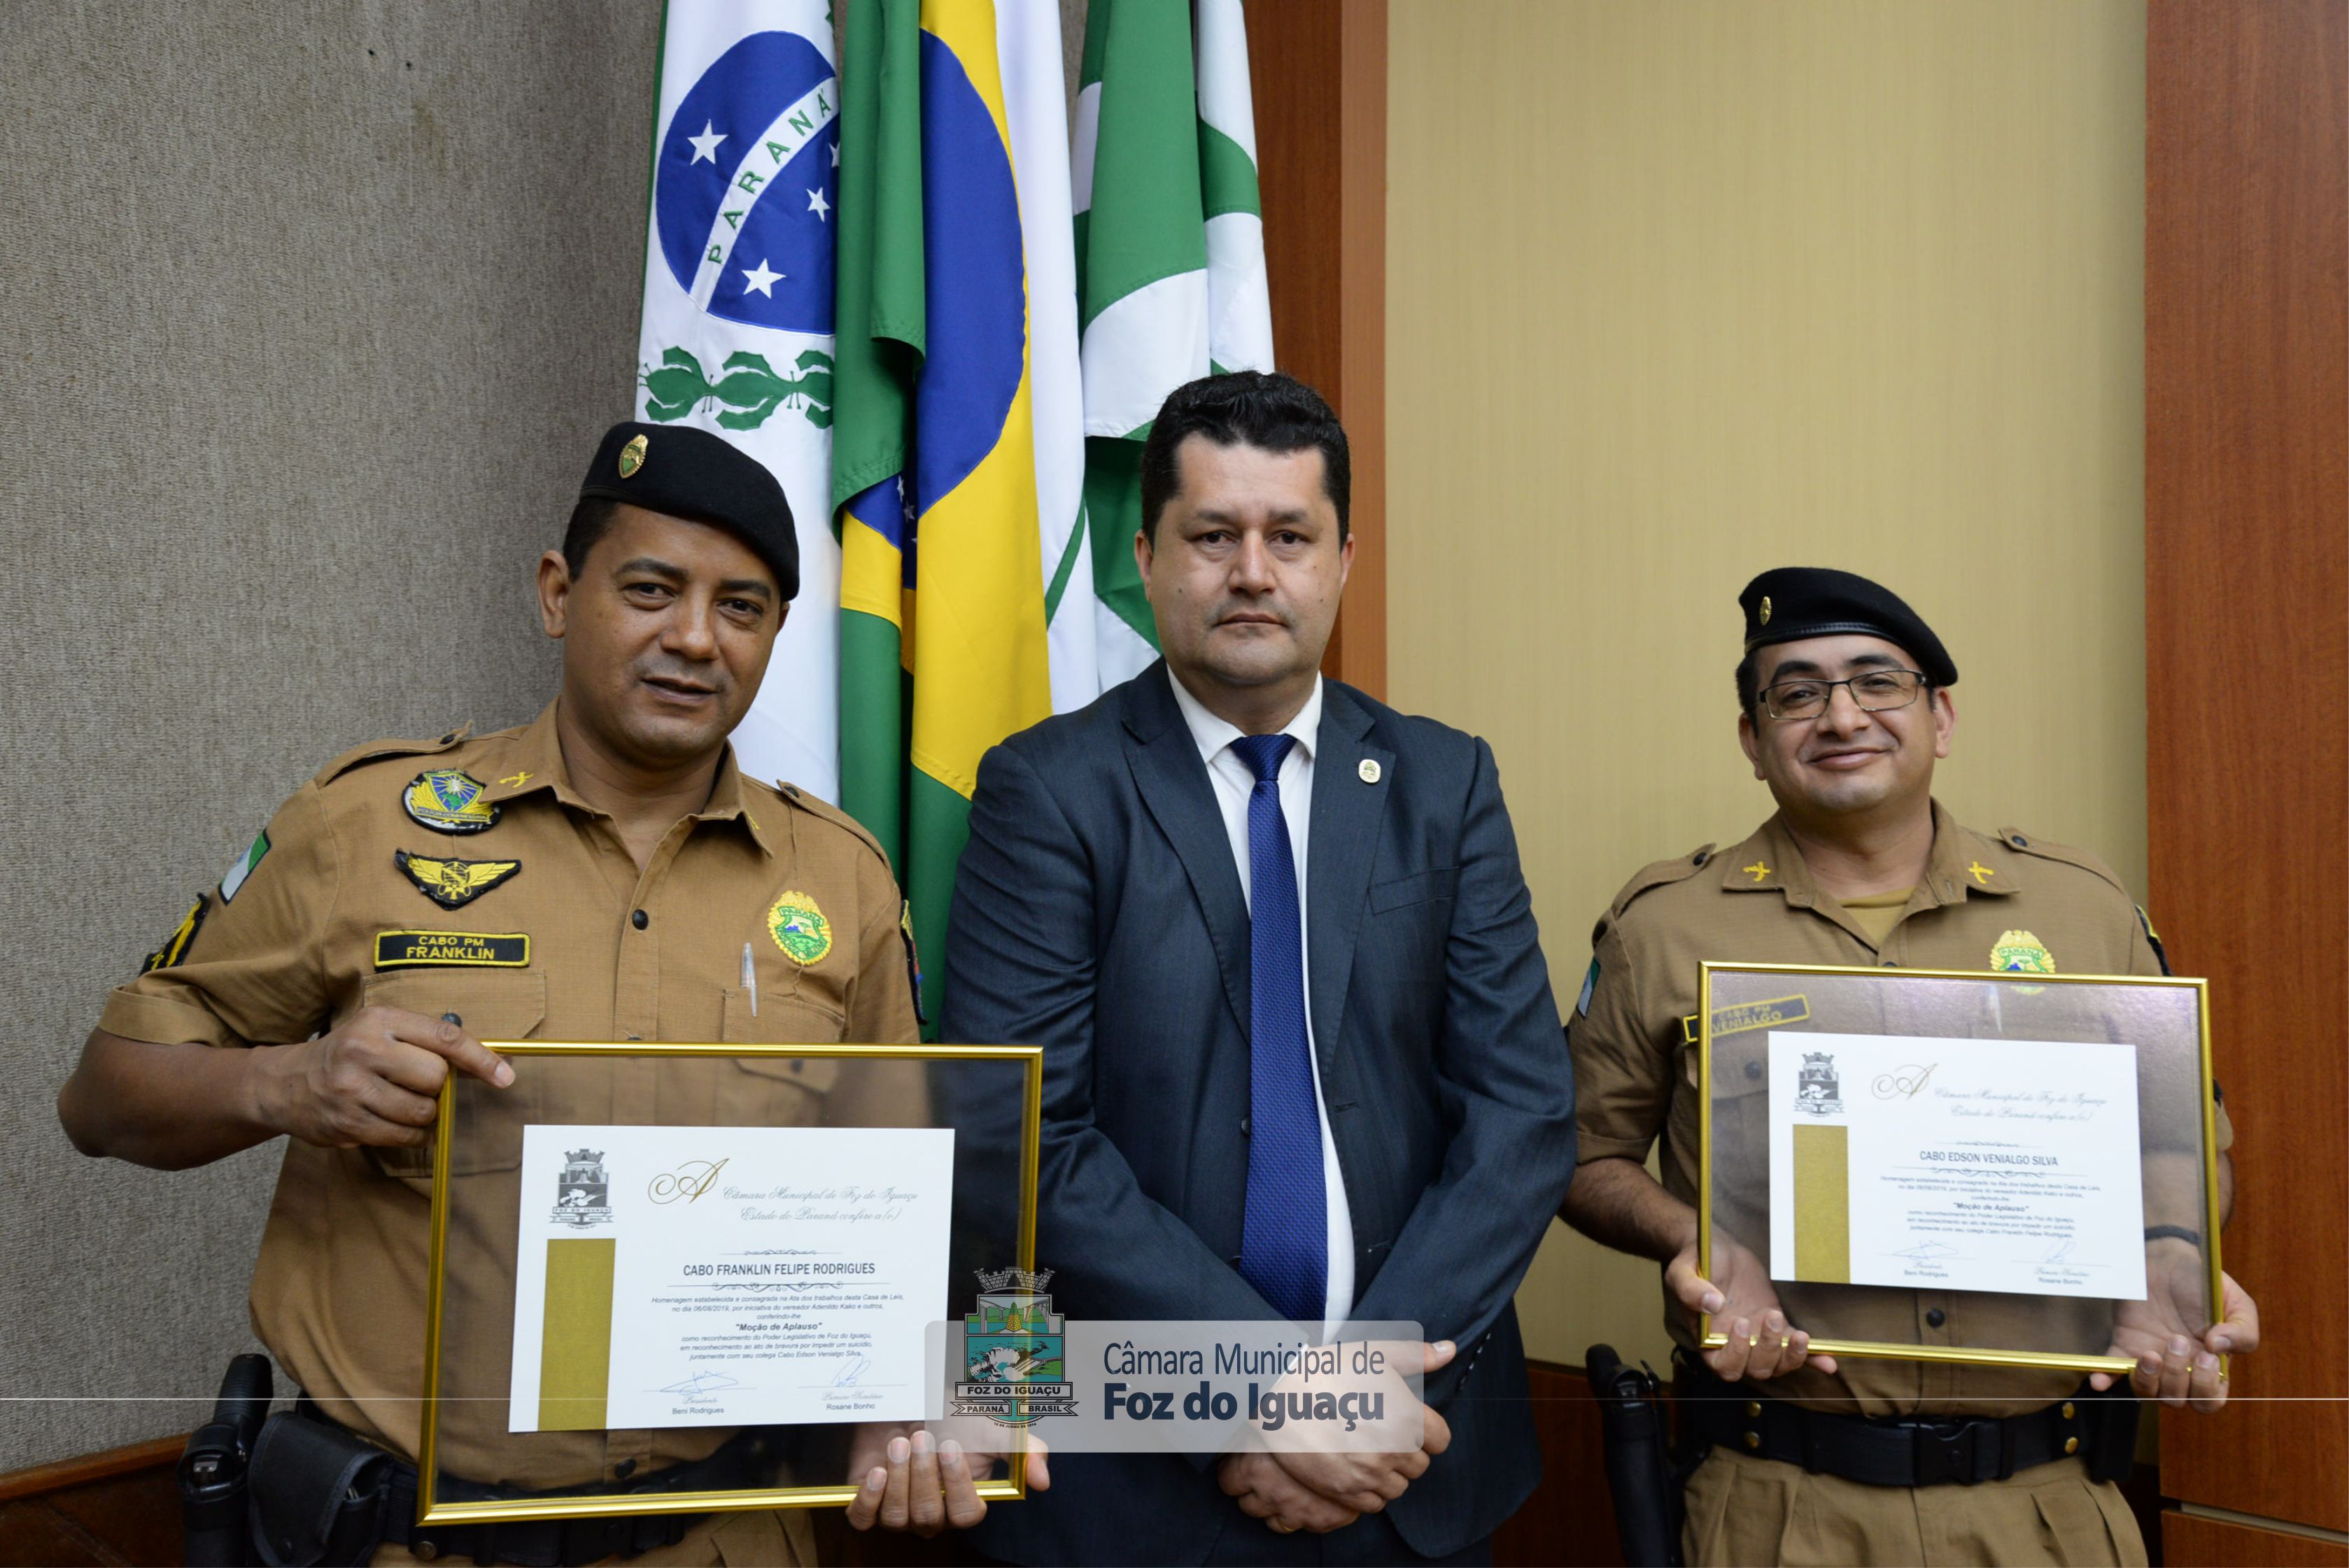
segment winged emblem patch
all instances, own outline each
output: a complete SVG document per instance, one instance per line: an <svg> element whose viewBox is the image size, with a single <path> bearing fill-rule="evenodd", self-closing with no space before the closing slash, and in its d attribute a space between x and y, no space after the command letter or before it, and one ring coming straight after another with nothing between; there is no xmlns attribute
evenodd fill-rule
<svg viewBox="0 0 2349 1568"><path fill-rule="evenodd" d="M457 909L516 875L522 867L520 861L471 861L430 858L396 850L395 863L427 897L446 909Z"/></svg>

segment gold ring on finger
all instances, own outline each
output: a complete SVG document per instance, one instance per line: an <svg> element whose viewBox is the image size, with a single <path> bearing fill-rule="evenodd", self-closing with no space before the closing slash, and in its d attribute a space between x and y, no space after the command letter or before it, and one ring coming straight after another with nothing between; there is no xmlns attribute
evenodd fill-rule
<svg viewBox="0 0 2349 1568"><path fill-rule="evenodd" d="M1284 1535L1294 1532L1298 1527L1275 1519L1267 1521L1268 1527L1276 1533Z"/></svg>

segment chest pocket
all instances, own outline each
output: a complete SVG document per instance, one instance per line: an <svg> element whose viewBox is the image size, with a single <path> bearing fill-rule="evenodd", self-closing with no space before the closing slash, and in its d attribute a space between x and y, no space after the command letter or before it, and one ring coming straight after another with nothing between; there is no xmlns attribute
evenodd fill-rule
<svg viewBox="0 0 2349 1568"><path fill-rule="evenodd" d="M544 1019L545 982L540 974L454 969L413 970L369 976L363 988L363 1006L398 1007L430 1018L455 1013L468 1033L483 1041L533 1038ZM465 1099L482 1109L460 1128L451 1166L452 1176L519 1168L522 1126L539 1119L543 1096L534 1061L517 1060L515 1083ZM411 1180L429 1179L432 1171L432 1147L429 1143L414 1149L370 1148L367 1156L388 1175Z"/></svg>
<svg viewBox="0 0 2349 1568"><path fill-rule="evenodd" d="M828 1100L840 1077L843 1064L837 1057L735 1057L736 1076L716 1110L719 1124L744 1126L810 1126L824 1124ZM774 1045L829 1045L841 1043L844 1017L810 996L763 996L754 1016L746 992L728 988L723 996L723 1040L728 1043Z"/></svg>
<svg viewBox="0 0 2349 1568"><path fill-rule="evenodd" d="M1449 902L1454 898L1459 872L1456 867L1442 868L1375 884L1369 891L1370 913L1379 915L1413 906ZM1432 917L1440 912L1422 911Z"/></svg>

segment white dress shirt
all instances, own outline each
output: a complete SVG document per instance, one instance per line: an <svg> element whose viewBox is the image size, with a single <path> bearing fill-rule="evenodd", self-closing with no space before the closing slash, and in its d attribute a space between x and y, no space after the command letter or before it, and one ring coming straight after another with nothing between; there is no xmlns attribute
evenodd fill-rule
<svg viewBox="0 0 2349 1568"><path fill-rule="evenodd" d="M1319 1077L1311 1020L1307 871L1315 748L1323 704L1323 684L1318 674L1309 698L1281 732L1297 740L1282 762L1278 779L1282 813L1288 829L1299 896L1299 940L1307 991L1306 1032L1321 1142L1327 1227L1327 1275L1323 1342L1332 1338L1350 1316L1353 1306L1355 1264L1350 1211ZM1207 710L1168 668L1167 674L1177 704L1207 769L1233 852L1244 897L1252 896L1247 806L1257 779L1251 769L1230 749L1244 732Z"/></svg>

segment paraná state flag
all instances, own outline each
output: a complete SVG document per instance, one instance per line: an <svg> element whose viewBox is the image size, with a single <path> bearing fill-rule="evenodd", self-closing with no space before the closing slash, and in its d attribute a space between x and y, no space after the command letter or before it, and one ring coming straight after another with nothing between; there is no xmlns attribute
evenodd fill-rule
<svg viewBox="0 0 2349 1568"><path fill-rule="evenodd" d="M791 781L828 799L838 799L836 676L840 551L831 527L830 478L840 100L829 12L821 0L668 0L658 78L638 368L637 418L693 425L717 433L764 463L781 485L797 522L802 586L778 638L756 703L732 736L739 765L756 779Z"/></svg>
<svg viewBox="0 0 2349 1568"><path fill-rule="evenodd" d="M1085 494L1097 597L1102 606L1097 656L1103 686L1129 677L1154 657L1155 635L1132 552L1140 521L1139 456L1161 403L1179 385L1214 371L1274 367L1245 26L1240 0L1197 0L1195 46L1189 0L1098 0L1089 10L1071 153L1086 449Z"/></svg>

